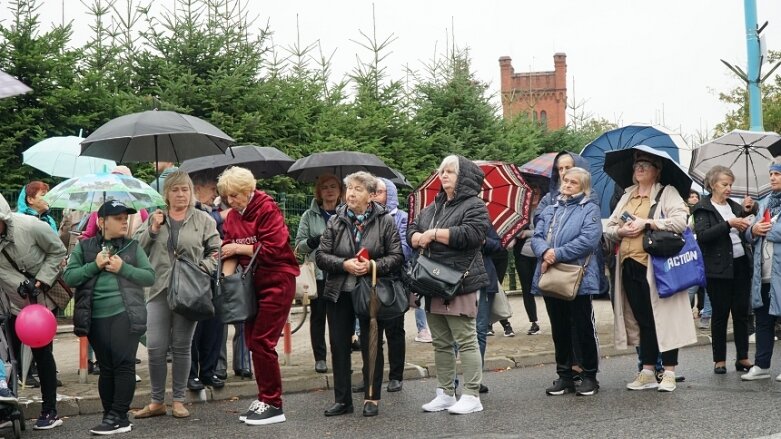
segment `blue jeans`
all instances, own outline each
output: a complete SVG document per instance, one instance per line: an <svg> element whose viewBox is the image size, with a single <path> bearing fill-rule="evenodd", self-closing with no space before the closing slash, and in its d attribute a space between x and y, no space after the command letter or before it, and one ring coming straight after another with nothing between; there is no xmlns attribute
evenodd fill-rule
<svg viewBox="0 0 781 439"><path fill-rule="evenodd" d="M762 307L754 309L756 322L756 342L755 365L763 369L770 368L774 345L776 316L770 315L769 310L770 299L769 295L770 283L761 283Z"/></svg>
<svg viewBox="0 0 781 439"><path fill-rule="evenodd" d="M479 290L478 309L476 321L478 345L484 364L484 360L486 348L486 342L487 334L491 327L490 316L490 310L496 294L487 293L483 290Z"/></svg>
<svg viewBox="0 0 781 439"><path fill-rule="evenodd" d="M712 308L709 296L706 290L704 297L704 304L703 309L701 313L701 317L711 318L712 316Z"/></svg>
<svg viewBox="0 0 781 439"><path fill-rule="evenodd" d="M415 318L417 330L419 332L427 328L427 322L425 310L422 308L415 308Z"/></svg>

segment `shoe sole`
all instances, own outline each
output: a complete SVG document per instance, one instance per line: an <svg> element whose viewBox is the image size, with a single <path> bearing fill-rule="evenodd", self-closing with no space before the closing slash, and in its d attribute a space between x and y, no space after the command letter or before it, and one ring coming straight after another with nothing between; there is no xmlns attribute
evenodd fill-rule
<svg viewBox="0 0 781 439"><path fill-rule="evenodd" d="M389 392L393 393L396 392L400 392L402 389L402 387L400 387L396 388L390 389L392 388L386 388L386 391Z"/></svg>
<svg viewBox="0 0 781 439"><path fill-rule="evenodd" d="M741 376L741 380L746 381L752 381L757 380L768 379L772 377L769 375L755 375L749 377Z"/></svg>
<svg viewBox="0 0 781 439"><path fill-rule="evenodd" d="M33 428L35 430L46 430L55 428L62 425L63 423L64 422L60 419L59 419L52 424L47 426L40 426L34 425Z"/></svg>
<svg viewBox="0 0 781 439"><path fill-rule="evenodd" d="M483 411L483 408L481 404L480 406L476 407L473 408L467 411L454 411L450 410L450 408L447 409L450 414L453 415L461 415L479 412Z"/></svg>
<svg viewBox="0 0 781 439"><path fill-rule="evenodd" d="M108 431L100 431L90 430L90 433L94 435L109 435L121 433L126 433L131 431L132 429L132 425L130 425L126 427L122 427L114 430Z"/></svg>
<svg viewBox="0 0 781 439"><path fill-rule="evenodd" d="M265 425L284 422L287 420L284 414L279 415L264 419L258 420L245 419L245 425Z"/></svg>
<svg viewBox="0 0 781 439"><path fill-rule="evenodd" d="M627 389L630 390L636 391L643 390L657 389L660 385L657 383L653 383L651 384L647 384L640 387L631 387L627 386Z"/></svg>
<svg viewBox="0 0 781 439"><path fill-rule="evenodd" d="M567 388L559 391L547 391L546 389L546 394L552 396L559 396L570 393L575 393L575 391L576 390Z"/></svg>
<svg viewBox="0 0 781 439"><path fill-rule="evenodd" d="M672 392L678 387L667 388L660 386L659 386L657 390L659 392Z"/></svg>
<svg viewBox="0 0 781 439"><path fill-rule="evenodd" d="M432 340L422 339L418 339L417 336L414 341L416 342L423 343L431 343L434 341Z"/></svg>
<svg viewBox="0 0 781 439"><path fill-rule="evenodd" d="M505 337L513 337L516 335L513 333L509 334L504 334Z"/></svg>
<svg viewBox="0 0 781 439"><path fill-rule="evenodd" d="M431 413L440 412L448 409L453 406L447 406L432 408L433 407L426 408L425 404L422 408L423 411Z"/></svg>
<svg viewBox="0 0 781 439"><path fill-rule="evenodd" d="M540 334L539 330L538 332L531 333L527 332L527 335L538 335Z"/></svg>
<svg viewBox="0 0 781 439"><path fill-rule="evenodd" d="M586 392L576 392L576 396L592 396L598 393L598 389L594 389L594 390Z"/></svg>

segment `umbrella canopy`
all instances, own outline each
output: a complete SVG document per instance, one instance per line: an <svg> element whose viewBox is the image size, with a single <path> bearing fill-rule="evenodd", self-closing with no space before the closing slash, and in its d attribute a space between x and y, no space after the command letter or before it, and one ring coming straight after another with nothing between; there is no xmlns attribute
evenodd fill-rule
<svg viewBox="0 0 781 439"><path fill-rule="evenodd" d="M554 162L557 152L552 152L543 154L536 158L524 164L519 168L522 175L528 184L539 187L545 191L548 189L552 172Z"/></svg>
<svg viewBox="0 0 781 439"><path fill-rule="evenodd" d="M781 136L773 132L756 132L740 130L734 130L729 133L709 142L703 144L694 150L689 170L690 176L700 185L705 186L704 179L706 174L713 166L720 165L730 168L736 177L732 187L733 192L746 194L756 198L760 198L772 191L767 176L768 169L773 160L773 155L771 147L781 147Z"/></svg>
<svg viewBox="0 0 781 439"><path fill-rule="evenodd" d="M506 247L515 236L529 221L532 190L524 180L519 169L516 165L497 161L475 161L485 175L481 191L478 195L486 204L492 224L500 237L502 245ZM409 211L410 222L424 208L433 202L435 197L441 191L441 182L436 171L422 183L409 197Z"/></svg>
<svg viewBox="0 0 781 439"><path fill-rule="evenodd" d="M105 158L121 163L132 162L154 162L165 161L178 163L194 158L224 153L235 142L232 138L213 125L199 118L170 111L161 111L153 110L121 116L103 124L82 142L82 155Z"/></svg>
<svg viewBox="0 0 781 439"><path fill-rule="evenodd" d="M397 177L393 170L386 165L380 158L373 154L351 151L332 151L316 153L298 160L288 169L288 176L302 182L314 182L321 175L327 173L333 174L342 179L349 174L360 171L366 171L376 176L391 179Z"/></svg>
<svg viewBox="0 0 781 439"><path fill-rule="evenodd" d="M414 187L400 171L396 169L391 168L391 169L397 177L389 179L398 187L406 187L411 189Z"/></svg>
<svg viewBox="0 0 781 439"><path fill-rule="evenodd" d="M23 163L36 168L52 176L67 178L110 171L117 165L114 161L94 157L80 156L82 137L76 136L65 136L63 137L53 137L42 140L23 152Z"/></svg>
<svg viewBox="0 0 781 439"><path fill-rule="evenodd" d="M628 149L638 145L643 145L666 153L674 162L679 162L679 150L689 148L682 136L659 126L643 124L632 124L606 132L584 147L580 154L584 158L589 161L592 178L592 189L600 195L601 217L606 218L610 216L610 201L614 194L615 188L613 180L605 174L606 152Z"/></svg>
<svg viewBox="0 0 781 439"><path fill-rule="evenodd" d="M72 178L61 183L50 190L44 197L50 207L68 209L89 212L96 211L106 200L117 200L137 210L154 207L165 206L163 198L157 191L147 184L133 177L120 174L101 173Z"/></svg>
<svg viewBox="0 0 781 439"><path fill-rule="evenodd" d="M6 98L30 92L32 89L12 76L0 70L0 98Z"/></svg>
<svg viewBox="0 0 781 439"><path fill-rule="evenodd" d="M692 184L692 180L689 176L684 168L669 156L666 152L644 145L638 145L628 149L607 152L604 161L604 173L621 187L626 188L634 184L632 180L633 172L634 155L635 151L642 151L662 159L662 169L660 181L663 185L673 185L685 201L688 197L690 188Z"/></svg>
<svg viewBox="0 0 781 439"><path fill-rule="evenodd" d="M228 167L239 166L249 169L256 179L267 178L286 173L295 160L276 148L250 145L230 147L231 151L221 154L196 158L183 162L179 168L189 174L208 172L216 176Z"/></svg>

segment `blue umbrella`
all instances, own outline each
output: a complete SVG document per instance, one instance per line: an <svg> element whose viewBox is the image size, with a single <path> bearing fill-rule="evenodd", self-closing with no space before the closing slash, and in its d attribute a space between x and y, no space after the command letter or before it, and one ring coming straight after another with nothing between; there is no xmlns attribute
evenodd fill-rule
<svg viewBox="0 0 781 439"><path fill-rule="evenodd" d="M659 126L643 124L632 124L608 131L584 147L580 154L588 160L592 177L592 190L599 194L602 218L607 218L611 215L610 202L615 190L615 183L604 171L606 152L628 149L638 145L643 145L665 153L675 162L679 162L679 150L689 148L682 136Z"/></svg>

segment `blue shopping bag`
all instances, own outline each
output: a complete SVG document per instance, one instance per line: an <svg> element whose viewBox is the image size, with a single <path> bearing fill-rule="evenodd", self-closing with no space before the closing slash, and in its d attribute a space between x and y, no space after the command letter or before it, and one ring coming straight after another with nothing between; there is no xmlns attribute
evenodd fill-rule
<svg viewBox="0 0 781 439"><path fill-rule="evenodd" d="M669 257L655 256L649 256L652 261L657 290L660 298L666 298L695 286L706 287L706 280L703 256L691 229L687 228L682 235L685 241L684 246L678 254Z"/></svg>

